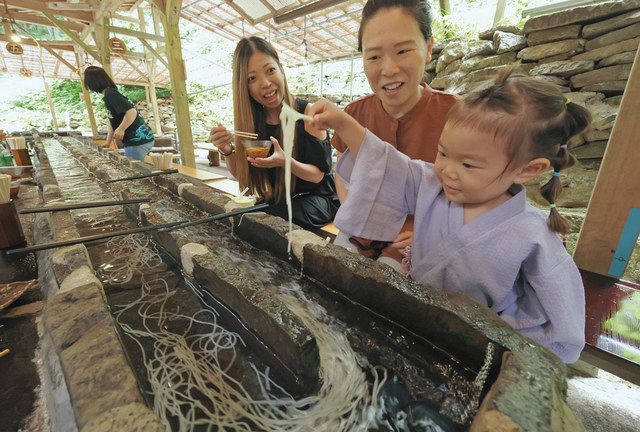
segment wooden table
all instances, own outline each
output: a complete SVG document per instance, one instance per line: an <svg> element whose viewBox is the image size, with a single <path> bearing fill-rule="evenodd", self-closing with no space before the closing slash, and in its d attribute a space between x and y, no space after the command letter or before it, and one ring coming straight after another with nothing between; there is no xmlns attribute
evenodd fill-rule
<svg viewBox="0 0 640 432"><path fill-rule="evenodd" d="M221 179L216 179L207 181L203 181L206 185L221 192L226 193L233 195L239 195L240 191L238 183L236 180L225 178L224 177Z"/></svg>
<svg viewBox="0 0 640 432"><path fill-rule="evenodd" d="M181 164L173 163L173 168L178 169L179 173L196 179L206 183L210 181L227 179L226 176L199 169L188 167Z"/></svg>

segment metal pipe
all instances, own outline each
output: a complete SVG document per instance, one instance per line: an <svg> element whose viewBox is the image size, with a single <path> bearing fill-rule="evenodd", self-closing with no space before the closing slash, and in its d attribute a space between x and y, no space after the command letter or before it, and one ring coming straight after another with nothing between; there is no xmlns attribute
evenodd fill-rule
<svg viewBox="0 0 640 432"><path fill-rule="evenodd" d="M169 169L171 170L166 170L155 172L148 174L139 175L116 179L106 181L105 183L112 183L122 181L134 180L164 175L177 173L180 172L176 169Z"/></svg>
<svg viewBox="0 0 640 432"><path fill-rule="evenodd" d="M200 224L219 220L243 214L264 209L268 208L269 204L265 203L261 203L250 207L237 209L229 212L223 213L206 218L184 223L183 224L167 228L162 230L162 232L170 231L174 230L188 227Z"/></svg>
<svg viewBox="0 0 640 432"><path fill-rule="evenodd" d="M117 200L111 201L101 201L80 203L76 203L46 207L31 208L23 209L18 212L21 214L26 214L50 212L79 209L101 207L134 204L150 202L152 199L145 198L143 199Z"/></svg>
<svg viewBox="0 0 640 432"><path fill-rule="evenodd" d="M189 221L179 221L158 225L148 226L129 229L115 232L98 234L74 239L52 242L15 249L10 249L3 252L7 255L12 255L33 252L67 246L99 240L125 235L146 232L183 224Z"/></svg>

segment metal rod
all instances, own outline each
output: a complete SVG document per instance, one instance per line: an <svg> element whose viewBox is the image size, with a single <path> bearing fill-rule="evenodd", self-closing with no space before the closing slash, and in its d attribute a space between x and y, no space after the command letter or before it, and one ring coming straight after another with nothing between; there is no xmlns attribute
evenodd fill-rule
<svg viewBox="0 0 640 432"><path fill-rule="evenodd" d="M98 234L79 238L24 247L25 248L12 249L4 251L5 255L23 254L21 253L33 252L67 246L115 237L125 235L146 232L183 224L189 221L179 221L170 223L134 228L115 232Z"/></svg>
<svg viewBox="0 0 640 432"><path fill-rule="evenodd" d="M133 180L146 178L158 176L163 175L178 173L179 171L176 169L169 169L171 170L166 170L155 172L148 174L139 175L116 179L106 181L105 183L111 183L115 182Z"/></svg>
<svg viewBox="0 0 640 432"><path fill-rule="evenodd" d="M21 214L26 214L50 212L79 209L101 207L134 204L150 202L152 199L145 198L141 199L120 200L108 201L101 201L81 203L76 203L46 207L31 208L23 209L18 212Z"/></svg>
<svg viewBox="0 0 640 432"><path fill-rule="evenodd" d="M161 230L164 232L188 227L200 224L219 220L243 214L260 210L267 208L270 205L266 203L262 203L252 206L253 207L242 208L228 212L197 220L184 223L171 227Z"/></svg>

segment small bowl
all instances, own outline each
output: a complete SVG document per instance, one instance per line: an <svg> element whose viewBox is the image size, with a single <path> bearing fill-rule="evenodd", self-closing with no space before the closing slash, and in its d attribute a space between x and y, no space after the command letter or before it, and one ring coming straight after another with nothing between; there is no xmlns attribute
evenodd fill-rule
<svg viewBox="0 0 640 432"><path fill-rule="evenodd" d="M242 143L245 149L245 153L248 157L257 158L263 158L268 157L272 144L271 140L243 140Z"/></svg>

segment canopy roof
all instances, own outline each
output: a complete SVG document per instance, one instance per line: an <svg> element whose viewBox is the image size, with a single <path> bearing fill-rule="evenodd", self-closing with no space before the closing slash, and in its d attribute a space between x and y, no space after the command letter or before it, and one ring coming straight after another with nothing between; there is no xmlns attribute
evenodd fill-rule
<svg viewBox="0 0 640 432"><path fill-rule="evenodd" d="M271 40L286 64L294 66L307 62L315 62L349 57L357 51L357 37L360 15L365 0L181 0L181 17L234 42L244 36L257 35ZM23 55L12 55L3 45L0 49L0 71L19 72L24 69L39 77L41 69L40 56L46 77L77 79L78 64L74 50L80 45L74 40L40 41L41 48L34 40L25 38L24 22L52 27L64 27L68 36L86 42L81 51L99 51L92 39L97 24L107 19L136 23L137 19L131 17L139 8L166 4L170 0L2 0L7 4L0 4L0 15L3 19L4 34L0 34L1 45L9 44L11 32L24 36L20 44L24 50ZM112 53L111 58L114 80L119 83L144 85L148 83L149 70L143 61L148 53L130 51L121 55ZM117 27L128 35L153 41L160 55L164 47L154 41L162 41L160 29L154 36L153 25L147 22L147 32L143 32L134 24L135 30ZM169 73L165 63L156 61L155 83L160 86L169 84ZM85 54L80 54L80 65L89 57ZM120 32L110 28L113 33Z"/></svg>

